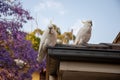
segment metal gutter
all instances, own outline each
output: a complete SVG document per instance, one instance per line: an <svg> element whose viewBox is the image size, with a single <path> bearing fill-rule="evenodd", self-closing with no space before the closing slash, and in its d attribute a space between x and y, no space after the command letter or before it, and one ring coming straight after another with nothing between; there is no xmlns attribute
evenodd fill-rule
<svg viewBox="0 0 120 80"><path fill-rule="evenodd" d="M111 49L108 47L104 45L104 46L99 45L99 47L98 45L96 49L95 46L90 47L89 45L89 47L87 46L88 47L82 46L83 47L78 47L71 45L73 46L67 45L69 46L65 45L57 45L59 46L52 47L48 47L48 55L51 57L55 58L59 60L63 60L70 61L68 60L73 61L88 61L97 62L101 62L116 63L120 63L120 50Z"/></svg>

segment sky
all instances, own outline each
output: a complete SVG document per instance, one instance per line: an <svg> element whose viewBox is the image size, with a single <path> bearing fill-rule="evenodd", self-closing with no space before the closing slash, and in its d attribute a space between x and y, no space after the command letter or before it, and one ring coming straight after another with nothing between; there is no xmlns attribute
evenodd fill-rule
<svg viewBox="0 0 120 80"><path fill-rule="evenodd" d="M92 35L90 41L88 42L93 44L104 43L112 43L115 38L120 30L120 0L21 0L22 4L24 9L27 9L30 13L35 19L34 21L31 21L24 25L24 26L23 30L29 32L33 31L34 29L39 28L43 30L45 30L49 24L52 19L52 23L56 24L59 28L60 27L62 33L66 31L71 31L72 28L75 35L76 35L78 30L83 26L81 22L83 20L92 20L93 24L92 29Z"/></svg>

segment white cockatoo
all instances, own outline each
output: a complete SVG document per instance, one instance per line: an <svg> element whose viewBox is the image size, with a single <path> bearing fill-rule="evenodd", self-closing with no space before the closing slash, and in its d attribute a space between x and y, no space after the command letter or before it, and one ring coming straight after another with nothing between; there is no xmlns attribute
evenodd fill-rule
<svg viewBox="0 0 120 80"><path fill-rule="evenodd" d="M47 29L46 29L41 37L41 39L39 47L38 54L37 61L41 63L46 56L47 51L46 48L48 46L55 46L55 45L57 41L57 33L53 26L53 24L50 24Z"/></svg>
<svg viewBox="0 0 120 80"><path fill-rule="evenodd" d="M88 20L86 21L82 21L83 25L83 27L78 31L74 44L77 45L82 45L80 44L84 45L82 44L88 44L86 43L90 40L92 28L92 20Z"/></svg>

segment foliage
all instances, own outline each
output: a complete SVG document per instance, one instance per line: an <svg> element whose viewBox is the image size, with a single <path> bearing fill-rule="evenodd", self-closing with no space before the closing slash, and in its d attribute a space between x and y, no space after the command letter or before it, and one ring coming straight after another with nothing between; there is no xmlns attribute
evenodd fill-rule
<svg viewBox="0 0 120 80"><path fill-rule="evenodd" d="M33 49L34 48L37 52L39 47L40 42L40 38L35 35L37 34L42 35L43 33L44 32L40 29L35 29L33 32L29 33L26 37L27 40L31 41Z"/></svg>
<svg viewBox="0 0 120 80"><path fill-rule="evenodd" d="M37 70L41 71L40 70L45 67L45 62L44 62L41 64L39 64L36 60L38 52L33 49L31 44L29 40L28 42L26 39L26 33L22 31L21 30L22 26L23 28L23 24L27 22L27 21L32 19L32 18L29 14L29 12L23 9L19 1L17 0L12 1L14 2L10 2L7 0L0 0L0 80L30 80L32 72L36 71ZM16 64L15 59L22 60L22 61L27 64L22 64L25 66L21 68L20 66Z"/></svg>
<svg viewBox="0 0 120 80"><path fill-rule="evenodd" d="M57 43L64 44L69 44L70 39L72 41L76 40L75 39L75 35L74 37L72 30L71 32L65 32L62 34L58 34L57 39L58 37L59 42Z"/></svg>
<svg viewBox="0 0 120 80"><path fill-rule="evenodd" d="M10 0L0 0L0 80L31 80L31 74L35 71L40 71L44 68L46 67L46 63L44 60L42 64L39 64L36 60L38 52L37 52L40 40L39 38L34 35L37 33L39 33L41 36L43 33L43 31L39 29L34 30L34 31L29 34L25 33L26 32L21 31L21 27L22 28L24 23L25 23L29 20L34 19L30 16L29 12L23 9L21 4L18 0L14 0L12 3ZM58 35L58 39L62 40L62 44L63 43L67 40L66 44L67 43L68 43L70 42L68 41L73 39L73 35L72 32L66 32L62 34L61 33L60 28L58 28L54 23L54 29L57 31ZM21 64L17 64L16 59L20 61L20 60L23 61L22 67L21 68Z"/></svg>
<svg viewBox="0 0 120 80"><path fill-rule="evenodd" d="M71 40L75 40L75 36L73 34L73 30L70 31L72 32L65 32L62 34L61 35L61 31L59 27L56 26L58 25L53 24L55 31L56 29L57 35L58 43L65 44L69 44L70 39Z"/></svg>

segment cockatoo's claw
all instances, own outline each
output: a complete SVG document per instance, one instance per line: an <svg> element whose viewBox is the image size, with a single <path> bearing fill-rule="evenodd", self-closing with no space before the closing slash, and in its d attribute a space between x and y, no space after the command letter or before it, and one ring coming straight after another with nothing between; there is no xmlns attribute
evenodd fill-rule
<svg viewBox="0 0 120 80"><path fill-rule="evenodd" d="M89 44L87 43L82 43L78 45L84 46L87 46Z"/></svg>

